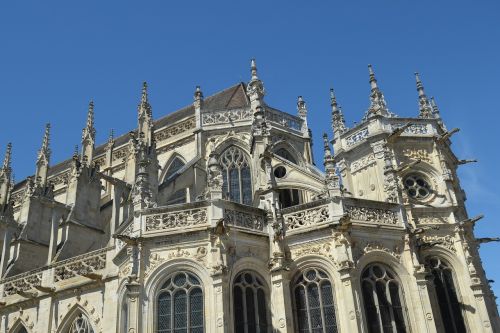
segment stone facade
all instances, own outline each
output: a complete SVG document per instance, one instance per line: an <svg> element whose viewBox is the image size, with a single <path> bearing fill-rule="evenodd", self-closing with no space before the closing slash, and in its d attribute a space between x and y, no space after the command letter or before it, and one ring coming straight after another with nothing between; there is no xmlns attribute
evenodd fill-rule
<svg viewBox="0 0 500 333"><path fill-rule="evenodd" d="M420 115L416 118L402 118L390 112L370 66L370 105L362 122L348 129L332 89L331 100L333 139L324 136L324 172L314 166L306 103L299 96L297 117L274 108L264 103L265 89L253 60L249 84L238 84L205 99L198 86L192 105L154 121L145 83L138 109L138 129L95 147L94 106L91 102L81 148L68 160L51 167L48 125L37 160L35 175L15 185L11 183L10 144L0 174L0 225L2 253L0 268L0 333L15 332L148 332L202 332L313 332L377 332L381 326L395 332L500 332L500 324L496 304L478 254L479 245L496 239L475 239L473 229L479 218L469 218L465 208L465 196L457 177L457 167L467 161L457 159L450 148L450 137L456 130L446 130L435 103L428 100L418 75L417 82Z"/></svg>

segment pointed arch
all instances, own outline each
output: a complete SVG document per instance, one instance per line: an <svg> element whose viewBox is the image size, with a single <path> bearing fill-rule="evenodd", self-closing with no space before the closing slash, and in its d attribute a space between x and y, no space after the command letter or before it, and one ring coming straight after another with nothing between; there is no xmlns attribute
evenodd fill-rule
<svg viewBox="0 0 500 333"><path fill-rule="evenodd" d="M223 194L228 200L248 205L251 205L253 200L252 185L252 179L250 165L250 158L244 150L234 144L228 147L220 154L219 161L222 168L223 186Z"/></svg>
<svg viewBox="0 0 500 333"><path fill-rule="evenodd" d="M303 165L303 160L301 154L293 145L288 142L284 140L281 140L274 143L271 148L275 155L277 155L291 162L292 163L299 165Z"/></svg>
<svg viewBox="0 0 500 333"><path fill-rule="evenodd" d="M98 333L101 331L96 328L92 322L91 317L83 307L76 303L61 322L57 330L57 333Z"/></svg>
<svg viewBox="0 0 500 333"><path fill-rule="evenodd" d="M28 331L27 326L23 321L23 320L19 318L14 324L8 331L10 333L28 333L31 331Z"/></svg>
<svg viewBox="0 0 500 333"><path fill-rule="evenodd" d="M162 183L166 182L178 171L184 166L185 166L187 162L186 161L179 153L175 152L174 152L163 166L161 174L159 179L160 179Z"/></svg>

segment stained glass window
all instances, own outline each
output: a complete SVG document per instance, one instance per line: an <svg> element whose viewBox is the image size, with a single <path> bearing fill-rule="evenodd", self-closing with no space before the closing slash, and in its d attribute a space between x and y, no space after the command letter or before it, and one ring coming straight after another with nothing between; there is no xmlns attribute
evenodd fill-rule
<svg viewBox="0 0 500 333"><path fill-rule="evenodd" d="M72 323L71 325L68 333L94 333L94 331L91 325L89 320L83 313L79 313L75 318Z"/></svg>
<svg viewBox="0 0 500 333"><path fill-rule="evenodd" d="M301 272L294 285L295 316L298 332L309 333L313 332L324 333L337 333L337 326L335 310L333 298L333 292L331 283L326 273L321 270L312 268Z"/></svg>
<svg viewBox="0 0 500 333"><path fill-rule="evenodd" d="M438 257L428 257L426 260L426 265L431 273L430 280L433 285L435 294L433 295L438 299L433 305L439 309L433 308L436 319L439 315L443 325L446 329L447 332L456 333L466 332L465 325L452 274L452 271L450 267Z"/></svg>
<svg viewBox="0 0 500 333"><path fill-rule="evenodd" d="M27 329L23 326L22 326L15 332L18 333L28 333Z"/></svg>
<svg viewBox="0 0 500 333"><path fill-rule="evenodd" d="M164 182L168 182L176 172L178 172L181 168L185 166L185 164L179 157L175 157L172 161L168 166L166 173L165 172ZM186 197L187 193L186 188L182 188L171 194L166 203L168 205L184 203L186 202Z"/></svg>
<svg viewBox="0 0 500 333"><path fill-rule="evenodd" d="M157 301L157 333L178 333L182 332L199 333L203 333L204 327L203 294L200 283L197 277L190 273L181 271L176 273L165 282L161 288Z"/></svg>
<svg viewBox="0 0 500 333"><path fill-rule="evenodd" d="M233 201L249 205L252 203L252 197L251 176L249 164L246 156L241 149L235 146L232 146L224 151L220 158L220 162L223 170L223 192L226 198Z"/></svg>
<svg viewBox="0 0 500 333"><path fill-rule="evenodd" d="M234 332L259 333L268 332L267 303L265 293L265 288L261 278L251 272L247 271L239 274L236 278L233 285L234 313Z"/></svg>
<svg viewBox="0 0 500 333"><path fill-rule="evenodd" d="M402 297L399 282L395 279L395 275L384 266L379 264L372 264L363 271L361 284L367 324L369 333L393 332L402 333L406 333L406 325L405 312L402 303Z"/></svg>
<svg viewBox="0 0 500 333"><path fill-rule="evenodd" d="M180 158L176 157L175 157L171 163L169 165L166 173L164 179L167 180L175 173L182 168L185 164Z"/></svg>

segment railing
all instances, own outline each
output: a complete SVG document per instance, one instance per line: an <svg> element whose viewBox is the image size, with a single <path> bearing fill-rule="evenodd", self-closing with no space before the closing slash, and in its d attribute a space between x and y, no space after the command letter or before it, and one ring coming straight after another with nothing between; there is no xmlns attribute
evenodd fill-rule
<svg viewBox="0 0 500 333"><path fill-rule="evenodd" d="M331 221L332 217L330 211L329 200L320 200L311 203L300 205L285 209L282 212L287 231L292 231L298 229L325 224Z"/></svg>
<svg viewBox="0 0 500 333"><path fill-rule="evenodd" d="M85 276L96 272L105 268L106 264L106 255L108 248L104 248L64 260L51 265L54 269L54 282L58 282L64 280L78 276Z"/></svg>
<svg viewBox="0 0 500 333"><path fill-rule="evenodd" d="M359 202L356 202L352 199L344 202L344 210L351 221L378 224L395 225L400 222L400 214L397 205L393 205L381 202L375 202L356 200Z"/></svg>
<svg viewBox="0 0 500 333"><path fill-rule="evenodd" d="M250 108L241 109L225 110L216 111L202 112L201 119L202 117L202 125L211 125L218 124L229 123L247 120L252 119L252 112Z"/></svg>
<svg viewBox="0 0 500 333"><path fill-rule="evenodd" d="M298 131L301 131L302 129L303 120L301 118L287 114L287 113L267 108L265 114L266 120L280 125L287 128Z"/></svg>
<svg viewBox="0 0 500 333"><path fill-rule="evenodd" d="M267 222L265 213L263 210L249 206L227 201L224 201L224 217L227 224L235 227L255 231L264 231L264 228Z"/></svg>
<svg viewBox="0 0 500 333"><path fill-rule="evenodd" d="M165 230L172 230L200 226L208 223L208 204L205 202L198 202L190 204L183 204L182 207L167 207L150 211L145 218L145 233Z"/></svg>
<svg viewBox="0 0 500 333"><path fill-rule="evenodd" d="M20 292L26 292L35 289L35 286L39 286L41 285L43 270L47 269L47 266L42 268L36 269L7 278L0 281L4 285L3 292L3 297L10 296L16 294Z"/></svg>

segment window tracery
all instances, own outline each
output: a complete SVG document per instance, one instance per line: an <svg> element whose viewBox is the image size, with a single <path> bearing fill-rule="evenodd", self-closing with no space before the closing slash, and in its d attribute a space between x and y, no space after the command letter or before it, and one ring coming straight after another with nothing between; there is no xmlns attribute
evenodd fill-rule
<svg viewBox="0 0 500 333"><path fill-rule="evenodd" d="M394 274L381 264L372 264L363 271L361 282L365 313L369 333L391 332L406 333L406 324L405 313L402 303L402 292Z"/></svg>
<svg viewBox="0 0 500 333"><path fill-rule="evenodd" d="M239 148L235 146L231 146L221 155L220 160L223 172L223 192L229 200L249 205L252 203L252 191L250 167L245 153Z"/></svg>
<svg viewBox="0 0 500 333"><path fill-rule="evenodd" d="M164 182L168 182L181 168L185 166L185 162L176 156L169 165L164 177ZM166 203L168 205L178 204L186 202L186 198L187 192L186 188L181 188L172 194L168 199Z"/></svg>
<svg viewBox="0 0 500 333"><path fill-rule="evenodd" d="M239 274L234 281L233 286L233 292L234 330L236 332L257 333L268 332L267 303L265 289L262 279L252 272L247 271Z"/></svg>
<svg viewBox="0 0 500 333"><path fill-rule="evenodd" d="M194 275L188 272L182 271L174 274L162 285L157 300L157 316L156 320L157 324L157 333L170 333L179 332L202 333L204 330L203 293L199 279Z"/></svg>
<svg viewBox="0 0 500 333"><path fill-rule="evenodd" d="M426 179L422 175L418 174L411 174L406 176L403 181L405 189L410 197L417 200L423 200L429 197L432 191L430 186Z"/></svg>
<svg viewBox="0 0 500 333"><path fill-rule="evenodd" d="M169 165L164 177L164 178L166 182L172 175L178 171L184 166L185 166L185 162L183 161L178 157L174 157L174 158L172 161Z"/></svg>
<svg viewBox="0 0 500 333"><path fill-rule="evenodd" d="M295 306L295 313L298 332L308 333L311 332L329 332L334 333L338 333L333 295L332 285L327 275L324 271L317 269L307 269L299 275L295 283L293 291Z"/></svg>
<svg viewBox="0 0 500 333"><path fill-rule="evenodd" d="M68 333L94 333L94 331L91 324L89 320L83 313L79 313L75 318L72 323L71 325Z"/></svg>
<svg viewBox="0 0 500 333"><path fill-rule="evenodd" d="M440 309L434 308L434 317L440 317L443 325L446 328L447 332L456 333L466 332L465 324L463 318L457 291L455 287L452 270L447 264L437 257L428 257L426 260L426 265L432 275L429 277L434 288L434 296L437 302L433 304Z"/></svg>

